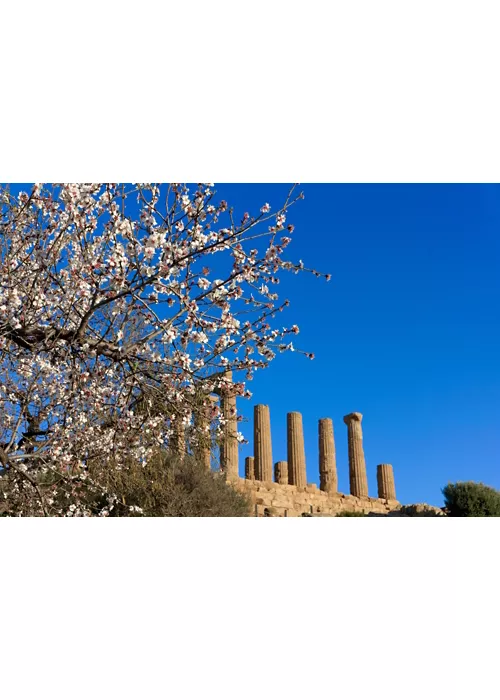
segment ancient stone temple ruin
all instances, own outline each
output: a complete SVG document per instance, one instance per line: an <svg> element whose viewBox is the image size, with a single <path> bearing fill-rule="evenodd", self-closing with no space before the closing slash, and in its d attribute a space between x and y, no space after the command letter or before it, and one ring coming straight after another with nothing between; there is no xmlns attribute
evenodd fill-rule
<svg viewBox="0 0 500 700"><path fill-rule="evenodd" d="M302 413L293 412L287 413L287 460L273 462L270 414L269 406L260 404L254 407L253 443L253 455L245 459L244 478L239 478L236 397L226 388L219 396L223 415L226 420L223 439L220 448L220 463L222 471L235 488L244 492L249 496L256 516L269 516L334 515L342 511L385 514L398 508L392 465L383 463L377 466L377 497L369 497L367 473L363 447L362 414L357 412L347 414L344 419L347 429L350 495L339 493L333 423L330 418L320 418L318 422L318 452L319 486L307 482ZM210 445L200 448L199 455L210 469ZM206 416L198 416L195 420L206 420Z"/></svg>
<svg viewBox="0 0 500 700"><path fill-rule="evenodd" d="M338 483L333 424L331 418L321 418L318 422L318 451L319 485L307 483L302 415L297 412L287 413L287 460L275 462L273 479L272 466L272 448L269 406L257 405L254 409L254 455L245 459L245 479L237 477L237 462L230 466L228 478L236 488L244 492L250 497L256 516L280 516L289 517L305 515L335 515L342 511L385 514L397 508L399 504L396 498L393 472L391 464L378 464L377 469L378 494L376 498L369 496L361 426L362 413L350 413L343 418L347 426L350 495L338 493Z"/></svg>

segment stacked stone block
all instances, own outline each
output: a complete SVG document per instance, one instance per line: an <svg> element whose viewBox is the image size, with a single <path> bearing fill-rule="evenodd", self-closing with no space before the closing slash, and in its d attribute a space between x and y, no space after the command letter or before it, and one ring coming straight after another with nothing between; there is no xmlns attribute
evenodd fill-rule
<svg viewBox="0 0 500 700"><path fill-rule="evenodd" d="M266 509L274 509L274 514L279 517L299 517L305 514L316 516L334 516L344 511L372 514L376 513L382 515L387 514L397 508L397 503L384 501L376 498L360 498L339 493L331 494L309 486L300 490L293 486L274 483L245 480L241 479L235 482L235 487L240 491L246 494L252 502L254 514L259 517L263 516Z"/></svg>

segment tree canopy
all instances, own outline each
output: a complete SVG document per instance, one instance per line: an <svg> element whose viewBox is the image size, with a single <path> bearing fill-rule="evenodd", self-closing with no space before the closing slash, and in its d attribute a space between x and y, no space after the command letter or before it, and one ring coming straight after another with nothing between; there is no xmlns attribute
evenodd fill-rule
<svg viewBox="0 0 500 700"><path fill-rule="evenodd" d="M274 212L268 203L237 221L229 203L218 199L214 185L95 184L36 184L27 191L12 195L8 186L0 188L0 475L8 474L12 488L28 490L44 514L66 514L56 498L58 489L71 493L77 507L79 495L67 485L89 479L88 464L95 459L112 469L122 469L130 457L144 465L157 449L168 445L178 425L192 429L192 444L199 438L192 420L193 408L201 403L219 432L225 421L218 406L208 400L210 393L230 390L238 396L252 396L245 386L256 370L267 367L277 352L296 350L290 338L299 332L298 326L278 327L273 320L290 302L280 299L276 290L282 271L300 272L306 269L302 261L293 262L284 258L294 227L287 221L290 208L303 196L293 186L282 204ZM54 496L45 497L38 486L48 476ZM316 276L330 277L309 269Z"/></svg>

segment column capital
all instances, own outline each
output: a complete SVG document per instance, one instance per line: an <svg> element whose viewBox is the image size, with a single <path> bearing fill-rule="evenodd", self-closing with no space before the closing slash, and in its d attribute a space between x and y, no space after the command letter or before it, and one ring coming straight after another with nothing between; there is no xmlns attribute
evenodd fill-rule
<svg viewBox="0 0 500 700"><path fill-rule="evenodd" d="M351 413L346 415L343 419L344 423L348 425L352 422L357 422L361 423L363 416L364 415L358 412L353 412Z"/></svg>

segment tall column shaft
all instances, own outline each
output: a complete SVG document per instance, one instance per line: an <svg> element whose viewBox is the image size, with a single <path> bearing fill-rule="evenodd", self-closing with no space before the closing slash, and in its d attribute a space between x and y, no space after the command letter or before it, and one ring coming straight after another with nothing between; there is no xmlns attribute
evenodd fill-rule
<svg viewBox="0 0 500 700"><path fill-rule="evenodd" d="M249 456L245 458L245 479L251 480L255 480L255 462L253 456Z"/></svg>
<svg viewBox="0 0 500 700"><path fill-rule="evenodd" d="M352 413L344 416L344 421L348 428L348 444L349 466L350 493L355 496L360 497L368 497L368 489L366 467L363 446L362 429L361 427L362 413Z"/></svg>
<svg viewBox="0 0 500 700"><path fill-rule="evenodd" d="M227 422L224 427L224 431L223 440L220 452L221 469L225 474L227 479L233 479L238 477L238 456L237 423L236 397L231 390L224 388L221 392L221 405L223 417ZM225 376L232 382L232 372L228 371Z"/></svg>
<svg viewBox="0 0 500 700"><path fill-rule="evenodd" d="M324 418L319 420L318 432L319 434L319 463L320 485L320 490L330 493L335 493L338 489L338 483L333 426L333 421L329 418Z"/></svg>
<svg viewBox="0 0 500 700"><path fill-rule="evenodd" d="M262 481L272 481L273 466L272 455L270 418L269 406L260 404L254 407L254 448L255 470L256 479Z"/></svg>
<svg viewBox="0 0 500 700"><path fill-rule="evenodd" d="M396 500L395 484L392 464L379 464L377 467L377 474L378 496L379 498L389 500Z"/></svg>
<svg viewBox="0 0 500 700"><path fill-rule="evenodd" d="M275 482L279 484L288 484L288 466L286 461L279 461L274 464L275 476Z"/></svg>
<svg viewBox="0 0 500 700"><path fill-rule="evenodd" d="M185 428L182 422L182 416L177 416L174 421L172 427L171 443L172 447L172 451L180 457L184 457L186 453L185 438L186 440L185 432Z"/></svg>
<svg viewBox="0 0 500 700"><path fill-rule="evenodd" d="M302 416L299 412L291 412L287 414L287 451L288 473L288 483L300 487L304 487L307 485L306 476L306 466L304 442Z"/></svg>
<svg viewBox="0 0 500 700"><path fill-rule="evenodd" d="M203 465L207 470L211 470L211 436L210 429L212 404L216 399L210 395L208 405L204 405L198 406L194 412L194 422L196 430L196 446L193 451L196 457Z"/></svg>

